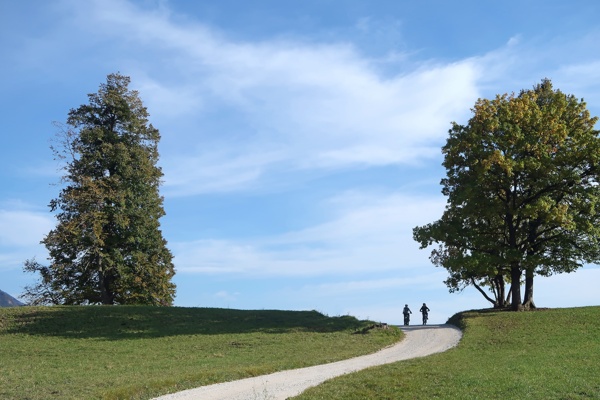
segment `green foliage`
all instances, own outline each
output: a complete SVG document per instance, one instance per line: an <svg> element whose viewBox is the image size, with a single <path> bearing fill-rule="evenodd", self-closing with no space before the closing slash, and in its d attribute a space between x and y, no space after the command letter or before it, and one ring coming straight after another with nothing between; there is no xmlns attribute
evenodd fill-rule
<svg viewBox="0 0 600 400"><path fill-rule="evenodd" d="M88 95L89 103L69 112L66 126L59 134L59 141L52 148L56 158L64 163L64 187L57 198L50 202L50 209L57 214L58 225L41 241L49 251L51 264L45 267L34 260L28 260L25 265L25 271L40 273L40 283L27 289L25 296L33 304L138 304L171 305L176 287L171 281L174 273L172 257L160 230L159 219L164 215L163 200L158 191L163 171L156 165L159 157L157 148L160 137L159 131L148 123L148 113L137 92L129 89L130 78L117 74L110 74L97 93Z"/></svg>
<svg viewBox="0 0 600 400"><path fill-rule="evenodd" d="M335 361L373 352L399 340L403 335L396 329L369 330L367 334L355 334L373 323L348 316L328 317L314 311L239 310L142 306L57 306L53 307L30 307L0 308L0 399L145 399L198 386Z"/></svg>
<svg viewBox="0 0 600 400"><path fill-rule="evenodd" d="M479 99L473 109L473 116L465 126L454 123L443 151L447 175L442 181L442 192L449 200L440 220L414 229L414 238L424 248L438 243L431 256L433 264L446 268L451 276L446 282L451 291L461 290L468 285L490 286L496 299L487 298L499 307L505 306L504 283L511 282L512 306L517 309L521 304L520 284L524 272L526 282L524 304L533 306L533 277L574 271L585 263L599 262L600 256L599 231L600 213L597 206L600 199L600 138L594 128L597 118L591 117L584 102L553 89L550 80L543 80L541 84L519 94L497 96L494 100Z"/></svg>
<svg viewBox="0 0 600 400"><path fill-rule="evenodd" d="M600 398L600 384L597 378L600 374L600 306L569 309L554 309L523 313L476 311L464 313L454 318L463 325L463 337L457 347L444 353L373 368L330 380L294 398L298 400L433 399L581 399Z"/></svg>

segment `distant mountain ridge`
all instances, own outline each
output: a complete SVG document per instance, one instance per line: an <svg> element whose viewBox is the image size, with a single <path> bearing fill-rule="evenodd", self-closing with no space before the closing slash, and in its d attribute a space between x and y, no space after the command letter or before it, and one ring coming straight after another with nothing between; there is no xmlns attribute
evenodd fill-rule
<svg viewBox="0 0 600 400"><path fill-rule="evenodd" d="M16 299L5 292L1 290L0 291L0 307L11 307L20 306L24 305L24 304Z"/></svg>

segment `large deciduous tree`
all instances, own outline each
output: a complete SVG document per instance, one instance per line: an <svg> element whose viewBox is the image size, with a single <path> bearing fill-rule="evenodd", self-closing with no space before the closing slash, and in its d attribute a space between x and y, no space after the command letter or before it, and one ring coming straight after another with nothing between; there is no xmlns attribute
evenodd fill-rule
<svg viewBox="0 0 600 400"><path fill-rule="evenodd" d="M532 296L534 276L573 272L585 263L597 263L600 259L600 139L595 126L598 117L591 117L584 101L553 89L551 82L546 79L530 90L523 90L517 95L499 95L494 100L480 99L475 104L472 117L466 126L453 123L446 145L442 148L447 176L441 181L443 194L447 197L447 206L440 220L413 229L414 238L424 248L437 243L431 255L433 264L446 268L450 275L446 283L452 292L473 285L496 307L510 306L514 310L536 307ZM481 288L486 286L491 290L494 299ZM509 293L505 292L505 283L510 283ZM520 289L525 282L523 297Z"/></svg>
<svg viewBox="0 0 600 400"><path fill-rule="evenodd" d="M26 261L24 270L40 274L38 284L26 288L25 296L32 304L131 304L172 305L176 286L171 282L174 272L171 253L160 229L159 219L164 215L163 199L159 194L162 172L157 165L159 157L157 146L160 139L159 131L148 122L148 113L136 91L128 89L130 78L119 74L110 74L97 93L88 94L89 102L69 112L67 122L59 134L58 145L52 146L55 156L62 161L64 171L62 191L50 203L51 212L56 212L57 225L42 241L49 253L50 265L44 266L33 260Z"/></svg>

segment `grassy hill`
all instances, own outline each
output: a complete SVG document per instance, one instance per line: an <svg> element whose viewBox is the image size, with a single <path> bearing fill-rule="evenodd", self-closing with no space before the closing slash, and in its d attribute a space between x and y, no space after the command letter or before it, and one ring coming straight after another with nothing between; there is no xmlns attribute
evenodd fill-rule
<svg viewBox="0 0 600 400"><path fill-rule="evenodd" d="M543 310L532 312L465 312L454 317L452 321L464 329L463 338L457 347L446 352L420 359L411 360L374 368L334 379L293 398L298 400L367 399L580 399L600 399L600 307L584 307L580 308Z"/></svg>
<svg viewBox="0 0 600 400"><path fill-rule="evenodd" d="M222 309L109 306L67 307L20 307L0 309L0 399L143 399L198 386L335 361L373 352L401 339L402 333L396 329L366 329L374 322L360 321L350 316L328 317L315 311L299 312L262 310L248 311Z"/></svg>
<svg viewBox="0 0 600 400"><path fill-rule="evenodd" d="M402 335L396 330L364 330L372 323L347 316L330 318L317 312L258 311L188 308L124 307L20 307L0 309L0 399L147 399L157 395L207 384L333 361L371 352L399 340ZM453 322L464 328L464 337L456 349L428 357L374 368L335 379L308 391L298 399L503 399L514 398L537 399L588 399L600 397L600 306L520 313L467 311L454 317Z"/></svg>

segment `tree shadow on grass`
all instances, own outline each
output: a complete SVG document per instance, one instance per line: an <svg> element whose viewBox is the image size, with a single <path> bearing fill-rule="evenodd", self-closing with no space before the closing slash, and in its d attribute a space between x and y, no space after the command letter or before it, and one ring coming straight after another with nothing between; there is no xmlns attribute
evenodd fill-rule
<svg viewBox="0 0 600 400"><path fill-rule="evenodd" d="M205 308L159 307L143 306L56 306L52 307L21 307L10 312L0 312L0 333L52 336L75 338L102 338L108 340L115 340L135 338L151 338L180 335L208 335L252 333L332 332L360 329L372 322L358 320L352 316L329 317L315 311L244 310Z"/></svg>

